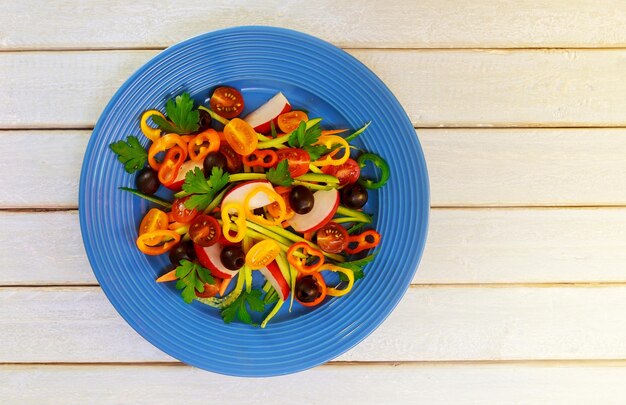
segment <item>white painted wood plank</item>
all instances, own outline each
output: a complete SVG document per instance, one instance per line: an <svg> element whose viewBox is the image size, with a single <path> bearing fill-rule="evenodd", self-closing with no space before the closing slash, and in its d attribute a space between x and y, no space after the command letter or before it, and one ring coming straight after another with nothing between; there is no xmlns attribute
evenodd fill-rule
<svg viewBox="0 0 626 405"><path fill-rule="evenodd" d="M488 288L460 287L411 288L389 319L372 335L356 347L337 359L343 361L455 361L565 359L626 359L626 325L623 321L626 311L626 286L599 286L594 288L560 287L533 288L525 287ZM23 362L130 362L173 361L134 332L113 309L100 289L95 287L59 288L1 288L0 294L0 363Z"/></svg>
<svg viewBox="0 0 626 405"><path fill-rule="evenodd" d="M489 51L467 50L434 51L396 50L354 50L350 52L372 69L398 97L415 125L419 127L463 126L625 126L626 120L622 112L626 106L626 81L622 80L623 67L626 63L626 49L610 50L563 50ZM72 128L92 126L115 90L140 66L157 51L100 51L96 52L37 52L1 53L0 58L0 93L5 95L0 101L0 127L5 128ZM36 100L46 100L46 108L39 108Z"/></svg>
<svg viewBox="0 0 626 405"><path fill-rule="evenodd" d="M319 403L321 386L324 390L323 403L328 404L344 404L348 401L360 404L473 404L498 403L533 404L620 404L626 396L626 367L605 365L468 364L426 364L370 365L327 365L293 375L271 378L238 378L223 376L184 366L42 366L12 365L0 366L0 396L8 403L61 405L87 403L95 405L116 403L135 404L167 404L171 403L204 404L213 398L228 404L272 403L277 405L299 403Z"/></svg>
<svg viewBox="0 0 626 405"><path fill-rule="evenodd" d="M626 129L528 129L421 129L417 132L424 149L430 177L431 203L434 207L481 206L559 206L626 205L626 197ZM6 157L0 162L0 208L77 208L78 184L83 155L90 131L29 131L0 131L0 148Z"/></svg>
<svg viewBox="0 0 626 405"><path fill-rule="evenodd" d="M603 1L600 8L596 2L587 0L518 2L477 0L472 2L471 7L460 7L456 0L394 1L393 7L384 2L372 1L325 0L316 2L300 0L287 2L275 0L261 2L216 0L209 1L161 2L156 10L150 1L90 1L87 5L79 0L42 3L35 0L19 1L2 0L0 4L0 45L2 49L125 47L163 47L204 32L236 25L272 25L295 29L319 36L338 45L353 47L556 47L624 46L626 42L626 12L620 0Z"/></svg>
<svg viewBox="0 0 626 405"><path fill-rule="evenodd" d="M621 208L604 209L434 209L431 213L431 224L425 252L414 282L421 284L526 283L571 283L626 282L626 211ZM95 284L96 280L87 261L81 239L77 211L64 212L20 213L0 212L0 281L0 285L36 285ZM60 237L42 239L41 235L64 235Z"/></svg>

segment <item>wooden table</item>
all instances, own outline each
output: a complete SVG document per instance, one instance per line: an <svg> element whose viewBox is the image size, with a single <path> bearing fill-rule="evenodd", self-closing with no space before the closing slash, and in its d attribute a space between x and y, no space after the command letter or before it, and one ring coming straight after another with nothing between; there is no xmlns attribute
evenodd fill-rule
<svg viewBox="0 0 626 405"><path fill-rule="evenodd" d="M242 403L454 403L625 403L626 395L626 9L622 1L553 0L533 2L424 0L374 1L283 1L187 0L183 2L0 0L0 385L0 404ZM188 367L160 352L135 333L113 309L98 286L85 256L78 223L77 196L81 160L94 124L113 92L144 62L171 44L206 31L242 24L276 25L301 30L341 46L375 71L397 96L414 122L427 159L432 189L431 227L425 254L411 288L392 316L364 342L329 364L290 376L267 379L230 378Z"/></svg>

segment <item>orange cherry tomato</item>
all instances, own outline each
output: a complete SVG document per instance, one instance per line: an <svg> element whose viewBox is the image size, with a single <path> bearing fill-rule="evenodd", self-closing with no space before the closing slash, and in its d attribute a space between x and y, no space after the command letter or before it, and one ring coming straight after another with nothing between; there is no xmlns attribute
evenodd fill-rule
<svg viewBox="0 0 626 405"><path fill-rule="evenodd" d="M159 255L167 252L180 241L181 237L178 233L170 230L156 230L139 235L136 241L137 246L140 251L148 255Z"/></svg>
<svg viewBox="0 0 626 405"><path fill-rule="evenodd" d="M267 239L262 241L261 241L252 246L246 255L246 265L253 270L259 269L265 267L275 259L280 252L280 248L277 242L271 239Z"/></svg>
<svg viewBox="0 0 626 405"><path fill-rule="evenodd" d="M293 131L298 128L300 122L309 120L306 112L294 110L280 115L278 116L277 121L278 126L283 133L289 133Z"/></svg>
<svg viewBox="0 0 626 405"><path fill-rule="evenodd" d="M224 127L224 136L229 145L233 148L234 151L241 155L245 156L251 154L257 147L258 141L257 134L253 128L245 121L238 118L234 118Z"/></svg>
<svg viewBox="0 0 626 405"><path fill-rule="evenodd" d="M210 128L200 133L188 142L188 151L190 159L196 162L203 162L206 156L210 153L218 151L220 147L220 141L218 133L214 130Z"/></svg>
<svg viewBox="0 0 626 405"><path fill-rule="evenodd" d="M168 186L172 184L176 178L180 169L186 158L186 152L180 146L174 146L168 150L162 163L158 171L158 178L162 185Z"/></svg>
<svg viewBox="0 0 626 405"><path fill-rule="evenodd" d="M180 198L173 201L171 211L171 215L173 220L184 224L189 223L197 216L198 212L196 209L189 209L185 206L185 202L191 197L189 196Z"/></svg>
<svg viewBox="0 0 626 405"><path fill-rule="evenodd" d="M168 217L166 213L156 208L152 208L152 209L148 211L142 220L139 227L139 235L157 230L168 229Z"/></svg>
<svg viewBox="0 0 626 405"><path fill-rule="evenodd" d="M210 99L210 106L213 111L224 118L230 119L240 115L244 108L244 99L239 91L231 87L218 87L213 93Z"/></svg>

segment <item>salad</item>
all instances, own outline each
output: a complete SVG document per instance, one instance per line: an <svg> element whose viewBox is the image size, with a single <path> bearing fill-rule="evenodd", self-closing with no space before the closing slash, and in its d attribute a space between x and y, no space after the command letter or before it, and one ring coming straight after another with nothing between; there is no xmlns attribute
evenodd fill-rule
<svg viewBox="0 0 626 405"><path fill-rule="evenodd" d="M263 313L260 327L265 327L285 304L291 312L294 300L304 307L317 307L330 297L340 297L350 292L356 281L364 276L363 268L376 257L371 250L379 245L382 236L371 227L372 216L362 210L368 199L368 192L383 186L389 178L389 166L380 156L349 144L364 132L370 123L351 133L348 129L322 129L322 118L310 118L304 109L294 109L282 93L278 93L259 108L241 118L245 103L241 93L233 87L217 87L206 104L197 106L187 92L167 101L164 113L155 109L144 112L140 119L140 130L149 141L147 149L135 135L109 145L128 173L136 173L136 188L119 188L156 204L144 216L139 226L136 247L146 255L168 255L172 266L156 279L157 283L174 282L186 304L195 301L220 309L223 322L239 321L253 325L251 311ZM368 178L360 172L369 163L378 168L376 179ZM266 282L261 286L253 286L253 271L258 271ZM171 190L171 198L162 198L155 195L162 186Z"/></svg>

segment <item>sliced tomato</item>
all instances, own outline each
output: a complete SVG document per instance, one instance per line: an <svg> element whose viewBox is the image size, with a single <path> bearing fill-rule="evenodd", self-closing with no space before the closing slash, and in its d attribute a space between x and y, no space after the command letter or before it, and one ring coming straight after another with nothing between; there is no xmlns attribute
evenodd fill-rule
<svg viewBox="0 0 626 405"><path fill-rule="evenodd" d="M348 184L355 183L358 179L360 175L360 168L358 163L353 159L349 158L346 162L342 164L337 166L333 166L329 165L322 168L322 171L326 174L332 175L338 178L339 182L341 186Z"/></svg>
<svg viewBox="0 0 626 405"><path fill-rule="evenodd" d="M340 225L334 222L329 222L317 231L317 244L322 250L328 253L341 253L348 245L348 238L349 236L346 230Z"/></svg>
<svg viewBox="0 0 626 405"><path fill-rule="evenodd" d="M150 232L158 230L164 230L168 228L168 219L166 213L156 208L152 208L143 218L140 224L139 231L139 235Z"/></svg>
<svg viewBox="0 0 626 405"><path fill-rule="evenodd" d="M224 118L230 119L239 116L244 108L244 101L240 92L232 87L218 87L213 93L210 99L210 106L213 111Z"/></svg>
<svg viewBox="0 0 626 405"><path fill-rule="evenodd" d="M310 157L307 151L299 148L286 148L277 150L278 162L284 160L288 160L288 167L290 174L294 178L305 174L309 171Z"/></svg>
<svg viewBox="0 0 626 405"><path fill-rule="evenodd" d="M201 214L192 221L189 230L189 235L193 242L198 245L204 247L208 247L218 242L222 234L220 225L215 218L205 214Z"/></svg>
<svg viewBox="0 0 626 405"><path fill-rule="evenodd" d="M221 142L219 151L226 157L227 161L227 168L228 172L232 174L241 172L243 167L242 163L242 159L240 155L233 150L227 142Z"/></svg>
<svg viewBox="0 0 626 405"><path fill-rule="evenodd" d="M189 196L174 200L172 204L171 213L172 219L176 222L184 223L188 223L192 221L197 215L198 211L194 209L190 210L185 206L185 202L190 198Z"/></svg>
<svg viewBox="0 0 626 405"><path fill-rule="evenodd" d="M258 143L257 132L245 121L238 118L233 118L224 128L224 136L229 145L233 148L234 151L241 155L246 156L252 153L256 148Z"/></svg>
<svg viewBox="0 0 626 405"><path fill-rule="evenodd" d="M297 129L301 121L305 121L309 119L305 112L295 110L279 115L277 119L277 124L281 131L285 133L289 133Z"/></svg>

